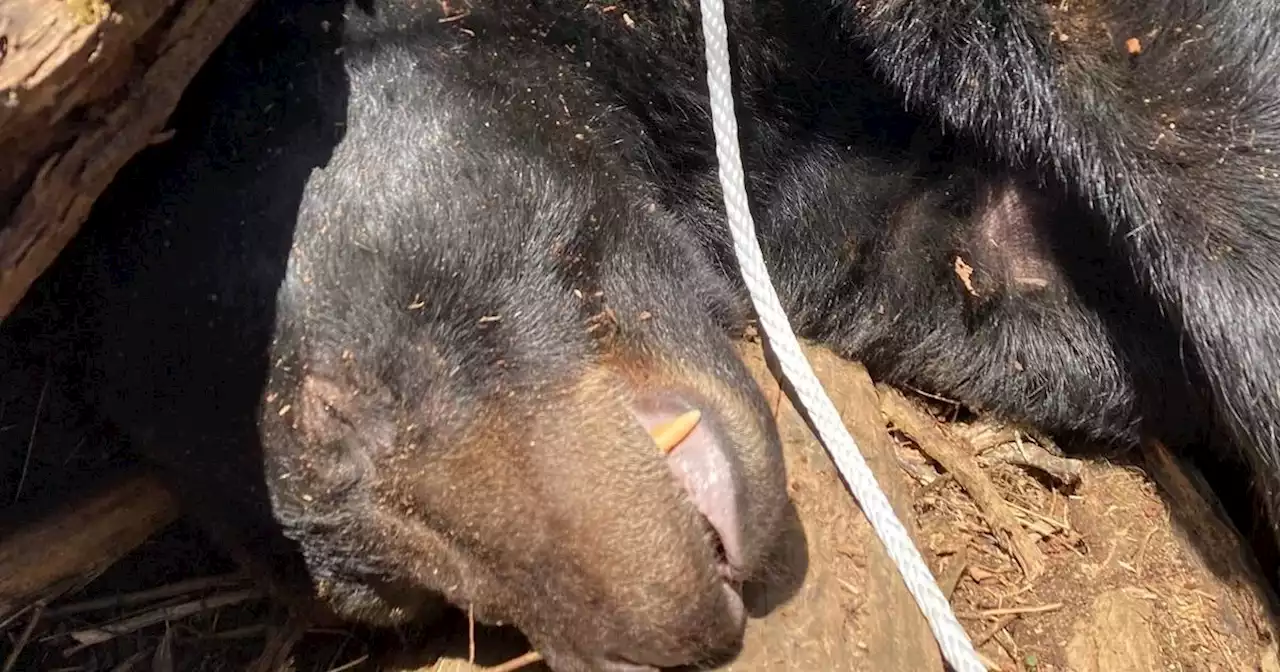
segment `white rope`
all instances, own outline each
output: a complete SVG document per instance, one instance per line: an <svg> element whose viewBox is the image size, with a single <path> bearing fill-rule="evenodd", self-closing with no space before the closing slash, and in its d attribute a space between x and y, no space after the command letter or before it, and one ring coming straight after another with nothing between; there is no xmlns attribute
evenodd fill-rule
<svg viewBox="0 0 1280 672"><path fill-rule="evenodd" d="M712 114L719 164L719 174L736 256L760 324L775 353L785 378L791 382L799 401L808 410L819 437L899 571L907 587L924 614L946 660L956 672L987 672L985 667L917 549L892 508L802 351L775 291L757 241L755 228L749 209L731 88L730 65L723 0L700 0Z"/></svg>

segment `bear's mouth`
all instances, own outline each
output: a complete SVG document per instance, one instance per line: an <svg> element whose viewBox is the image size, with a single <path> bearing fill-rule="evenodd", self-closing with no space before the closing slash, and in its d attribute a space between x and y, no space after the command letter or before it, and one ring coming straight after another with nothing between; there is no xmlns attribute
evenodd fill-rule
<svg viewBox="0 0 1280 672"><path fill-rule="evenodd" d="M735 584L741 580L745 563L743 538L744 480L732 449L733 445L714 413L696 406L679 394L650 395L636 403L632 410L639 421L654 438L657 448L664 453L671 472L707 525L709 540L718 557L717 570L726 581Z"/></svg>

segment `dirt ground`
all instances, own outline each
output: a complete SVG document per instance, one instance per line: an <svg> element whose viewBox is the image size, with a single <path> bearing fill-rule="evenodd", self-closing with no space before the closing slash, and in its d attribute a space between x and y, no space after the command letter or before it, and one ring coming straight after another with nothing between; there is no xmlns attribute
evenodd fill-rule
<svg viewBox="0 0 1280 672"><path fill-rule="evenodd" d="M862 368L815 347L809 356L970 635L993 670L1100 672L1280 670L1270 594L1235 533L1173 458L1157 446L1133 455L1078 460L1064 457L1049 443L962 410L955 404L873 385ZM179 521L94 578L56 587L55 598L0 613L0 672L23 670L97 671L348 670L433 670L453 672L493 668L526 652L524 641L511 631L471 627L462 613L412 632L375 633L311 628L288 622L198 533ZM940 659L921 617L822 449L769 375L759 346L746 344L742 351L775 407L785 445L797 522L769 582L747 592L753 611L767 613L751 622L745 652L728 670L942 670ZM14 531L126 462L109 434L88 425L36 354L9 357L0 368L0 499L9 532L0 538L0 568ZM3 352L21 350L0 335Z"/></svg>

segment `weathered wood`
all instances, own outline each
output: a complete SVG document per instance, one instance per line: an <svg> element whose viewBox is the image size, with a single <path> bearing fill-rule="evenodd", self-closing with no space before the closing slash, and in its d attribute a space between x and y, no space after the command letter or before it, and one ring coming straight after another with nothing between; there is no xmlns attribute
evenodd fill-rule
<svg viewBox="0 0 1280 672"><path fill-rule="evenodd" d="M1258 632L1271 632L1277 627L1274 621L1277 597L1263 578L1255 557L1232 522L1227 519L1214 493L1195 476L1199 473L1157 441L1147 441L1141 447L1149 477L1160 487L1177 522L1173 527L1182 546L1206 565L1214 569L1230 587L1229 596L1230 606L1253 621ZM1279 642L1272 642L1271 656L1277 655L1275 647Z"/></svg>
<svg viewBox="0 0 1280 672"><path fill-rule="evenodd" d="M777 399L777 418L789 471L791 495L803 526L808 559L806 576L796 595L763 619L751 622L743 655L729 667L728 671L761 672L768 670L911 670L921 672L943 671L939 649L918 607L890 558L846 489L820 443L780 391L758 346L747 346L740 351L768 399ZM844 360L825 348L805 346L806 355L903 524L915 535L911 490L900 467L880 409L880 401L871 378L860 364Z"/></svg>
<svg viewBox="0 0 1280 672"><path fill-rule="evenodd" d="M91 206L127 161L157 138L190 80L251 4L249 0L0 0L0 158L0 319L8 315L34 281L50 264L87 218Z"/></svg>
<svg viewBox="0 0 1280 672"><path fill-rule="evenodd" d="M17 529L0 533L0 621L61 589L87 582L137 547L153 534L177 518L180 508L174 496L149 474L137 474L114 480L97 491L68 504L60 510Z"/></svg>

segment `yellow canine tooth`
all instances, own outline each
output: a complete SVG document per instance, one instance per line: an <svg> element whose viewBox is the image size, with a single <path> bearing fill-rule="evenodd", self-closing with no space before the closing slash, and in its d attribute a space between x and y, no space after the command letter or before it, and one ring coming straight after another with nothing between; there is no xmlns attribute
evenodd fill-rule
<svg viewBox="0 0 1280 672"><path fill-rule="evenodd" d="M694 430L700 420L701 412L695 409L687 412L666 423L653 428L650 432L653 440L664 455L668 454Z"/></svg>

